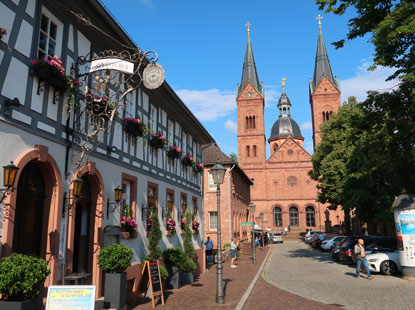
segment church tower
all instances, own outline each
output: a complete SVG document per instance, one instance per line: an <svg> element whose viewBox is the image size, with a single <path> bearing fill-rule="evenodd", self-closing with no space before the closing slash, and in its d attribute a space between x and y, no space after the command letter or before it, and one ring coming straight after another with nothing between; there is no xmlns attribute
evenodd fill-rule
<svg viewBox="0 0 415 310"><path fill-rule="evenodd" d="M263 84L259 82L257 71L250 39L250 25L249 21L246 25L247 27L248 37L244 60L241 82L237 87L236 99L237 103L238 129L238 152L239 164L244 168L252 168L265 165L266 156L266 144L264 118L264 88Z"/></svg>
<svg viewBox="0 0 415 310"><path fill-rule="evenodd" d="M316 18L319 20L319 32L313 79L310 79L309 90L310 88L310 101L312 114L313 130L313 136L314 150L321 140L320 134L321 134L320 124L330 119L331 115L337 111L341 105L341 96L340 85L337 77L333 77L333 75L327 53L321 27L321 21L322 17L320 15Z"/></svg>

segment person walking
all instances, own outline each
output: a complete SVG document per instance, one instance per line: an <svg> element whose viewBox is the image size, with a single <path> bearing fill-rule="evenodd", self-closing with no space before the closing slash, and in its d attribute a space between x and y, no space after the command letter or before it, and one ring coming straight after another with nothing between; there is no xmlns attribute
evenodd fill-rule
<svg viewBox="0 0 415 310"><path fill-rule="evenodd" d="M284 229L284 235L287 236L288 230L288 229L286 226Z"/></svg>
<svg viewBox="0 0 415 310"><path fill-rule="evenodd" d="M288 226L288 232L290 232L291 228L290 223Z"/></svg>
<svg viewBox="0 0 415 310"><path fill-rule="evenodd" d="M236 250L238 246L238 241L235 242L235 239L233 238L232 237L230 246L231 260L231 268L235 268L238 267L234 264L234 260L236 259Z"/></svg>
<svg viewBox="0 0 415 310"><path fill-rule="evenodd" d="M354 253L356 261L356 278L360 278L360 268L362 264L365 268L367 275L367 279L373 279L373 275L372 277L369 269L366 257L367 254L366 254L364 246L364 240L362 239L358 239L358 243L355 245L354 249Z"/></svg>
<svg viewBox="0 0 415 310"><path fill-rule="evenodd" d="M206 248L205 247L206 252L206 256L214 255L213 254L213 242L208 235L207 239L204 244L205 244Z"/></svg>

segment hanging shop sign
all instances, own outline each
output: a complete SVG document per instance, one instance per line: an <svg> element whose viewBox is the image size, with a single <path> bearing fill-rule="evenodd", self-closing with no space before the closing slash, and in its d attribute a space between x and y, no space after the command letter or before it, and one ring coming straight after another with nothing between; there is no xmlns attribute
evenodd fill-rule
<svg viewBox="0 0 415 310"><path fill-rule="evenodd" d="M79 75L83 75L98 71L105 70L114 70L132 74L134 73L134 63L119 59L120 58L105 58L101 59L95 60L86 63L79 66Z"/></svg>
<svg viewBox="0 0 415 310"><path fill-rule="evenodd" d="M154 63L150 64L148 64L145 68L143 74L143 83L146 88L151 89L155 89L157 88L164 82L165 74L163 67L160 64Z"/></svg>

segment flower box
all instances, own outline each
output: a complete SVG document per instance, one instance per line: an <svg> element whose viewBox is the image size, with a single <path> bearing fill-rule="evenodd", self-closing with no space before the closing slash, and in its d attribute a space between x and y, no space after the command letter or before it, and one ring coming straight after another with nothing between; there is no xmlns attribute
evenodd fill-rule
<svg viewBox="0 0 415 310"><path fill-rule="evenodd" d="M157 149L160 149L164 148L167 143L167 142L164 136L160 133L157 134L153 133L151 135L150 141L149 145Z"/></svg>
<svg viewBox="0 0 415 310"><path fill-rule="evenodd" d="M59 57L56 56L52 57L43 57L42 59L34 60L31 62L33 66L33 70L34 74L38 77L40 81L43 81L50 85L60 92L65 92L68 86L67 80L65 74L65 69L62 65L62 61L59 60Z"/></svg>
<svg viewBox="0 0 415 310"><path fill-rule="evenodd" d="M169 148L168 152L167 154L169 158L173 159L177 159L181 157L182 153L180 148L174 145L170 145Z"/></svg>
<svg viewBox="0 0 415 310"><path fill-rule="evenodd" d="M127 131L131 134L136 137L144 137L146 132L146 128L139 118L124 118L123 121L124 126L126 130Z"/></svg>
<svg viewBox="0 0 415 310"><path fill-rule="evenodd" d="M182 163L184 166L189 167L193 166L193 157L191 155L187 154L182 158Z"/></svg>
<svg viewBox="0 0 415 310"><path fill-rule="evenodd" d="M0 28L0 41L3 40L3 36L4 38L7 34L7 33L6 29L5 29L1 27Z"/></svg>

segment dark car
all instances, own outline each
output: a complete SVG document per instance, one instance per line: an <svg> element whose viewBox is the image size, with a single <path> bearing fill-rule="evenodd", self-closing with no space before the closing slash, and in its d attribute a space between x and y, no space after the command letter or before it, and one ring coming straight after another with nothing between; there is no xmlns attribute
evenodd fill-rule
<svg viewBox="0 0 415 310"><path fill-rule="evenodd" d="M340 248L339 256L339 260L343 262L354 262L354 247L357 243L359 238L364 240L364 246L368 255L374 251L383 250L393 250L396 244L396 237L374 236L362 236L360 237L356 237L343 244Z"/></svg>

